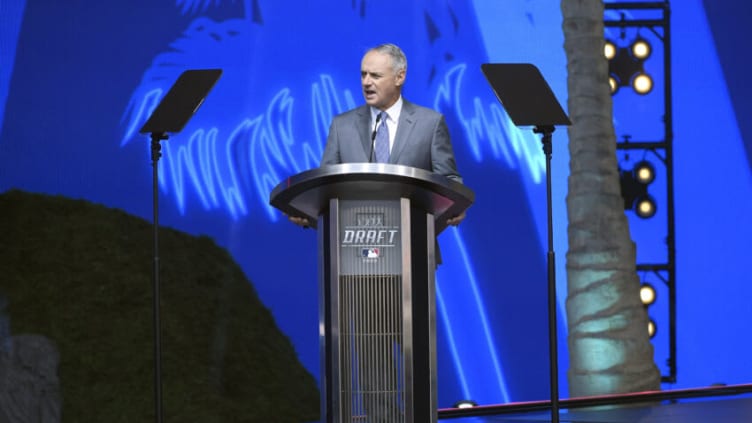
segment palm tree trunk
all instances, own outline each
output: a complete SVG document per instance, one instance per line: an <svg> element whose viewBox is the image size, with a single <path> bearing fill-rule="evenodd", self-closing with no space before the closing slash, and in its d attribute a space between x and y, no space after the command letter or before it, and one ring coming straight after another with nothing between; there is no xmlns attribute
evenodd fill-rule
<svg viewBox="0 0 752 423"><path fill-rule="evenodd" d="M561 0L568 76L568 109L573 124L569 129L570 172L567 197L569 249L566 258L568 293L566 305L568 324L568 341L570 362L568 374L570 397L655 390L660 389L660 374L653 361L653 349L649 339L647 314L639 299L639 282L636 272L635 246L631 239L620 190L614 130L612 123L612 104L608 83L608 64L603 54L604 36L603 16L604 8L602 0Z"/></svg>

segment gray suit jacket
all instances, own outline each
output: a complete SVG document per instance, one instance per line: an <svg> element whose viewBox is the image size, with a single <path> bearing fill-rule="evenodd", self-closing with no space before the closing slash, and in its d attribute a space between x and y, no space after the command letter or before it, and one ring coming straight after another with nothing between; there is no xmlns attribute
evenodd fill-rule
<svg viewBox="0 0 752 423"><path fill-rule="evenodd" d="M435 111L409 102L403 99L403 105L399 120L395 138L388 163L421 168L447 177L456 181L463 182L458 172L447 126L443 115ZM321 161L322 166L335 164L369 162L369 155L372 150L371 143L372 129L370 106L364 105L334 117L330 127L325 149Z"/></svg>
<svg viewBox="0 0 752 423"><path fill-rule="evenodd" d="M397 131L388 163L421 168L447 177L462 184L462 179L458 172L447 126L443 115L433 110L409 102L403 99L403 105L399 120ZM364 105L334 117L331 124L327 141L321 162L321 166L346 163L370 162L372 128L370 106ZM442 262L438 242L436 248L436 265Z"/></svg>

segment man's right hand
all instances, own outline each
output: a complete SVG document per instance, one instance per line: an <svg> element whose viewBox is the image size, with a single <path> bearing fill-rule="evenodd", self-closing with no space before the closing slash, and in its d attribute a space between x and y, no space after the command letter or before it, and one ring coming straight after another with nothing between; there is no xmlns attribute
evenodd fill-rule
<svg viewBox="0 0 752 423"><path fill-rule="evenodd" d="M309 221L308 219L303 217L293 216L288 215L288 220L289 220L295 224L304 228L306 228L310 227Z"/></svg>

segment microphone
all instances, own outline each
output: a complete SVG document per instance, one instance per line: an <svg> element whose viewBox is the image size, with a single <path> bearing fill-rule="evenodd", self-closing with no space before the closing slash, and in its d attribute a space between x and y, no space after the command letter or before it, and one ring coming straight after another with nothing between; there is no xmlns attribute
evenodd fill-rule
<svg viewBox="0 0 752 423"><path fill-rule="evenodd" d="M371 135L371 147L369 157L369 163L373 163L373 156L374 152L375 138L377 131L378 126L381 118L382 113L380 112L376 117L375 125L373 129L373 131Z"/></svg>

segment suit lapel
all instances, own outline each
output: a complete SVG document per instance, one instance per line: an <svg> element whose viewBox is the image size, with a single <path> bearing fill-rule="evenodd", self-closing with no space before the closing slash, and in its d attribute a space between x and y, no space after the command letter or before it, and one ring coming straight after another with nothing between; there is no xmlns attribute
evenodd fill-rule
<svg viewBox="0 0 752 423"><path fill-rule="evenodd" d="M389 158L389 163L397 163L397 160L407 144L416 122L416 117L414 116L415 110L411 103L403 99L403 103L396 135Z"/></svg>
<svg viewBox="0 0 752 423"><path fill-rule="evenodd" d="M366 161L370 161L370 157L368 157L371 151L371 120L370 107L366 105L365 107L361 107L358 113L358 121L356 124L364 151L364 155L366 156Z"/></svg>

